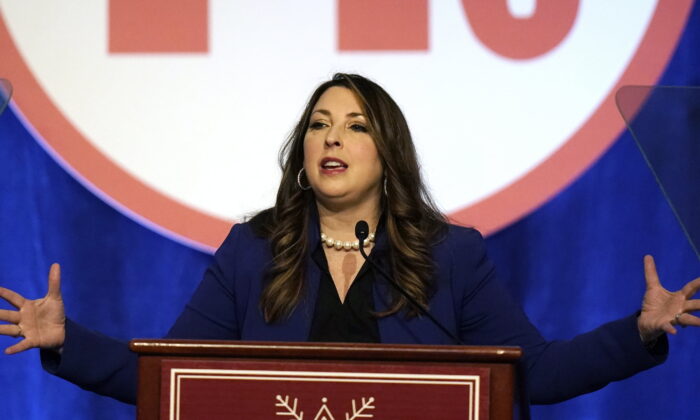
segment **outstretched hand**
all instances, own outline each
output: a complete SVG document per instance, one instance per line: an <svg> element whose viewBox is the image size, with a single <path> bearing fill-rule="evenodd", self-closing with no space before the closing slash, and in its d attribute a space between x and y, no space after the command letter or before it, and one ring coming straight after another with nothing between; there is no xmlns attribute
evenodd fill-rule
<svg viewBox="0 0 700 420"><path fill-rule="evenodd" d="M50 269L48 281L48 292L43 298L35 300L29 300L14 291L0 287L0 297L14 306L18 310L0 310L0 320L8 323L0 325L0 335L5 335L24 338L17 343L5 349L5 354L15 354L33 348L59 348L63 345L65 337L65 311L60 289L60 266L54 263Z"/></svg>
<svg viewBox="0 0 700 420"><path fill-rule="evenodd" d="M646 290L643 301L641 313L638 318L638 326L641 338L645 342L650 342L664 333L677 334L676 326L700 326L700 318L690 313L700 310L700 300L691 298L700 290L700 277L688 282L680 291L672 292L665 289L660 283L653 258L648 254L644 259L644 267L646 282Z"/></svg>

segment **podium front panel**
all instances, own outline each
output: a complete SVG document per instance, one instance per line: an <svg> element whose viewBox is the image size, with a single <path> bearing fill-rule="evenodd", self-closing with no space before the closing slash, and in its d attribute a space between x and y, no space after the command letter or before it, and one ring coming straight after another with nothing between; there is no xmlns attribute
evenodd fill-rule
<svg viewBox="0 0 700 420"><path fill-rule="evenodd" d="M199 361L172 359L161 363L161 419L179 420L196 419L327 419L397 419L426 418L484 420L489 419L489 368L464 365L450 365L431 363L410 363L345 362L341 364L325 361L308 361L291 363L287 360L215 360Z"/></svg>
<svg viewBox="0 0 700 420"><path fill-rule="evenodd" d="M130 348L139 354L139 390L137 411L139 420L164 419L172 420L203 419L355 420L366 419L451 419L508 420L513 418L516 364L523 352L518 348L486 346L438 346L403 344L251 342L137 339L130 342Z"/></svg>

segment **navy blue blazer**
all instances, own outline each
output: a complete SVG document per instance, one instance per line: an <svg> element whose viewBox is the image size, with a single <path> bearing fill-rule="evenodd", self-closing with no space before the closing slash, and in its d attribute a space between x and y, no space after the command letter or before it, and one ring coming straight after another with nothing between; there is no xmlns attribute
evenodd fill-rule
<svg viewBox="0 0 700 420"><path fill-rule="evenodd" d="M622 379L663 362L666 358L668 342L664 336L651 352L641 343L634 315L607 324L567 341L546 341L529 321L522 310L496 278L494 266L487 256L483 239L476 230L451 225L444 239L433 247L436 289L430 303L430 312L465 344L521 346L524 351L521 369L525 376L529 400L534 403L553 403L601 388L609 382ZM271 259L269 242L255 234L249 223L236 224L215 255L215 259L188 304L168 333L167 338L289 341L304 341L308 339L321 273L309 255L304 297L288 319L272 324L265 323L258 305L264 273ZM47 370L86 389L130 403L136 403L137 361L127 344L89 330L68 319L66 326L66 340L61 355L47 351L41 351L42 363ZM377 320L382 343L452 344L450 339L425 317L408 319L398 314ZM376 310L387 309L391 289L379 276L373 288ZM310 223L309 239L313 244L320 236L317 223ZM379 238L376 249L386 246Z"/></svg>

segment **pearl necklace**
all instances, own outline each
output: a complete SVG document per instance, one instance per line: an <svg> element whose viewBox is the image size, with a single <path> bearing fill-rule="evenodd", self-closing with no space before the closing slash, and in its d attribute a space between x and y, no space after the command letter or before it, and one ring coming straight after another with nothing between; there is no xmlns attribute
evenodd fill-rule
<svg viewBox="0 0 700 420"><path fill-rule="evenodd" d="M348 241L343 242L343 241L332 239L334 238L329 237L323 233L321 233L321 241L329 248L333 247L337 250L343 249L346 251L355 250L359 250L360 245L358 240L352 242ZM375 233L369 233L369 235L363 242L363 248L368 246L375 241Z"/></svg>

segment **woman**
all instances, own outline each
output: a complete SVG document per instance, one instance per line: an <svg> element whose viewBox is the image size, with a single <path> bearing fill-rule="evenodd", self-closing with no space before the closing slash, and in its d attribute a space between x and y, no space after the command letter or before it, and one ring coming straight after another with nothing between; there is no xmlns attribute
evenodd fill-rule
<svg viewBox="0 0 700 420"><path fill-rule="evenodd" d="M517 345L525 349L522 365L531 402L539 403L557 402L590 391L663 362L668 345L665 333L676 333L675 325L700 325L700 319L688 313L700 309L700 301L690 299L700 287L700 278L689 283L680 291L671 294L660 285L651 256L645 258L646 291L641 311L565 342L546 342L498 282L478 231L448 224L432 203L421 180L416 154L405 119L396 104L382 88L359 75L338 74L317 88L281 153L282 178L275 206L256 215L250 222L236 225L216 254L199 287L167 336L171 338L297 341L307 340L437 344L454 342L392 288L364 262L358 251L362 246L420 306L425 308L464 344ZM38 346L45 369L90 390L134 404L136 392L136 358L124 343L85 329L65 317L60 291L60 269L55 263L49 273L49 293L40 300L27 300L11 290L0 289L0 296L15 306L18 311L0 311L0 334L23 337L21 341L5 350L9 355ZM367 221L375 239L354 244L354 228L359 219Z"/></svg>

